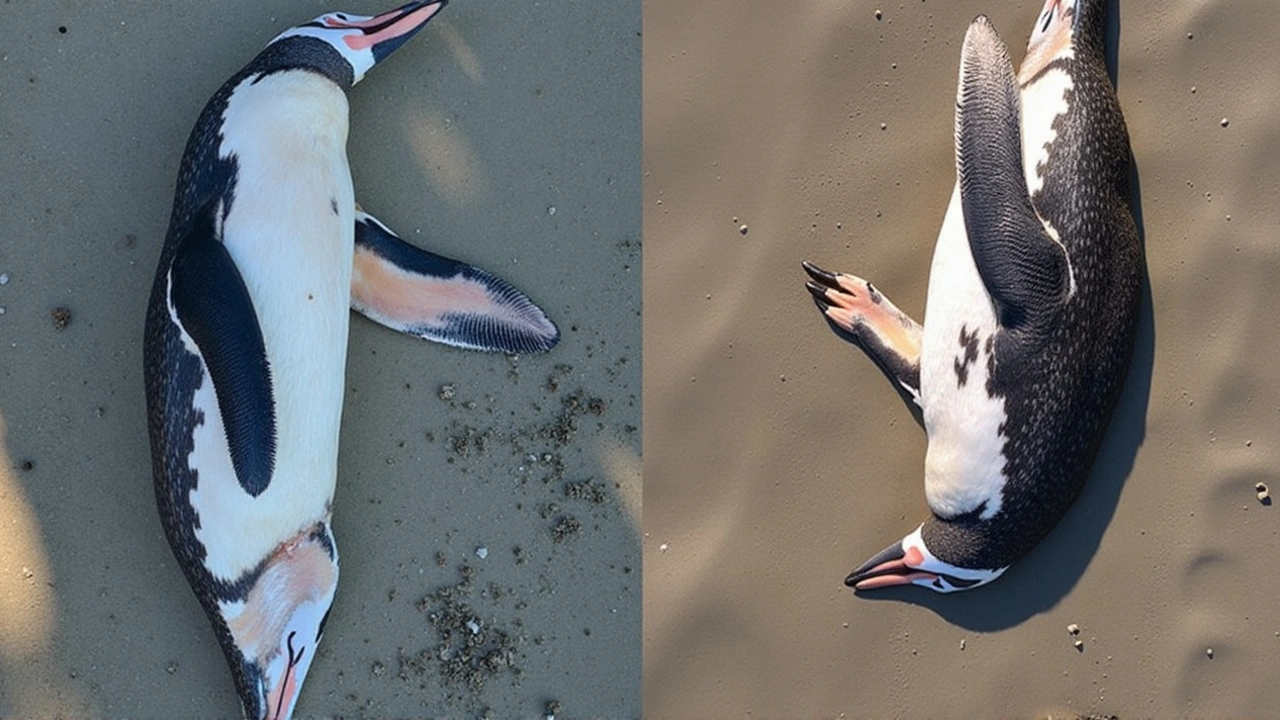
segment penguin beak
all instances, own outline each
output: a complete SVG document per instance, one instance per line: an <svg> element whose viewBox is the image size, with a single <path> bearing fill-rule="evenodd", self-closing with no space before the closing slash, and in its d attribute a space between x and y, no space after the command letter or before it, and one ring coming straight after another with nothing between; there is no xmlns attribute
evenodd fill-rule
<svg viewBox="0 0 1280 720"><path fill-rule="evenodd" d="M899 541L875 555L854 571L845 580L845 584L858 591L869 590L892 586L913 584L920 580L932 583L938 578L936 574L922 571L914 567L924 563L924 558L920 550L914 547L904 550L903 543Z"/></svg>
<svg viewBox="0 0 1280 720"><path fill-rule="evenodd" d="M290 717L321 637L336 589L338 574L337 556L327 524L323 522L283 544L266 560L241 601L219 603L219 610L229 632L233 647L226 648L228 656L233 656L237 687L247 717L277 719Z"/></svg>
<svg viewBox="0 0 1280 720"><path fill-rule="evenodd" d="M447 4L448 0L419 0L402 6L394 10L369 18L347 20L332 16L325 17L325 25L336 28L348 28L361 31L343 37L343 41L352 50L372 49L375 64L384 59L412 37Z"/></svg>

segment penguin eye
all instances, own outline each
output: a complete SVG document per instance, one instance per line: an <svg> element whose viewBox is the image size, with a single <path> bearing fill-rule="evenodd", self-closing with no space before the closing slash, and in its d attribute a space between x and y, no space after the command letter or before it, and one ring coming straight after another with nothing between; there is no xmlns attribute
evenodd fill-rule
<svg viewBox="0 0 1280 720"><path fill-rule="evenodd" d="M348 18L345 15L341 13L336 13L335 16L340 20L347 21Z"/></svg>
<svg viewBox="0 0 1280 720"><path fill-rule="evenodd" d="M1052 19L1053 14L1052 10L1045 12L1044 20L1041 26L1040 31L1042 33L1047 32L1049 26Z"/></svg>

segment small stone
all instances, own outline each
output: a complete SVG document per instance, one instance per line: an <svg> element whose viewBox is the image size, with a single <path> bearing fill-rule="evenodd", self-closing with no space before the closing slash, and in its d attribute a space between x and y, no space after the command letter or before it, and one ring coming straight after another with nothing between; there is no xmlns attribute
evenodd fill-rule
<svg viewBox="0 0 1280 720"><path fill-rule="evenodd" d="M1078 635L1080 631L1080 627L1076 623L1072 623L1067 626L1067 631L1072 635Z"/></svg>
<svg viewBox="0 0 1280 720"><path fill-rule="evenodd" d="M1206 648L1206 656L1211 659L1214 657L1214 650L1211 648Z"/></svg>
<svg viewBox="0 0 1280 720"><path fill-rule="evenodd" d="M886 130L887 128L887 123L883 122L881 123L880 124L880 129L882 130Z"/></svg>
<svg viewBox="0 0 1280 720"><path fill-rule="evenodd" d="M739 233L745 236L748 232L748 226L742 223L738 229Z"/></svg>
<svg viewBox="0 0 1280 720"><path fill-rule="evenodd" d="M166 672L171 675L175 674L178 669L178 663L170 661L166 668Z"/></svg>
<svg viewBox="0 0 1280 720"><path fill-rule="evenodd" d="M7 285L10 279L9 275L6 273L0 273L0 286Z"/></svg>
<svg viewBox="0 0 1280 720"><path fill-rule="evenodd" d="M659 548L661 552L667 552L667 551L669 547L667 543L662 543Z"/></svg>
<svg viewBox="0 0 1280 720"><path fill-rule="evenodd" d="M440 400L445 401L451 400L455 394L455 387L451 384L445 384L440 387L438 394Z"/></svg>
<svg viewBox="0 0 1280 720"><path fill-rule="evenodd" d="M382 677L386 672L386 667L383 663L379 661L375 661L373 664L371 669L374 676L378 677Z"/></svg>
<svg viewBox="0 0 1280 720"><path fill-rule="evenodd" d="M481 546L476 549L475 552L476 556L481 559L485 559L488 555L488 551L487 547Z"/></svg>
<svg viewBox="0 0 1280 720"><path fill-rule="evenodd" d="M882 10L878 9L875 12L875 17L877 21L882 20L883 16Z"/></svg>
<svg viewBox="0 0 1280 720"><path fill-rule="evenodd" d="M466 626L470 631L474 635L480 633L480 625L474 620L469 620L466 622Z"/></svg>
<svg viewBox="0 0 1280 720"><path fill-rule="evenodd" d="M966 647L966 640L961 638L960 643L960 651L964 651Z"/></svg>
<svg viewBox="0 0 1280 720"><path fill-rule="evenodd" d="M1188 32L1187 35L1187 39L1190 40L1194 38L1194 36L1192 32Z"/></svg>
<svg viewBox="0 0 1280 720"><path fill-rule="evenodd" d="M547 212L549 216L553 216L556 214L557 210L555 206L549 206Z"/></svg>
<svg viewBox="0 0 1280 720"><path fill-rule="evenodd" d="M67 308L63 307L59 307L54 309L51 313L55 329L60 330L64 330L70 323L72 318L71 311Z"/></svg>
<svg viewBox="0 0 1280 720"><path fill-rule="evenodd" d="M1224 128L1228 127L1229 123L1229 119L1225 117L1221 119L1220 124Z"/></svg>
<svg viewBox="0 0 1280 720"><path fill-rule="evenodd" d="M1083 652L1084 648L1084 644L1082 640L1076 639L1073 644L1078 651Z"/></svg>

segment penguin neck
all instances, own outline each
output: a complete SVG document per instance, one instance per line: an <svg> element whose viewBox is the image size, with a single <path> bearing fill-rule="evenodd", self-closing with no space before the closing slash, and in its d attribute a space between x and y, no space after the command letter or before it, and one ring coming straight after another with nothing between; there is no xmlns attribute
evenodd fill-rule
<svg viewBox="0 0 1280 720"><path fill-rule="evenodd" d="M271 43L243 69L246 73L264 75L291 70L303 70L312 72L327 78L344 91L354 85L354 71L350 63L333 47L319 38L300 36L294 36L281 39Z"/></svg>

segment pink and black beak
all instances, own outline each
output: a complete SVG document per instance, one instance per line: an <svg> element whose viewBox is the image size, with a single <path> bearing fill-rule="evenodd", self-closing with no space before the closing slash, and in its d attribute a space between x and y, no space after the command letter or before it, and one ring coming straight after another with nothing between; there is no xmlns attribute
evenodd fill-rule
<svg viewBox="0 0 1280 720"><path fill-rule="evenodd" d="M420 0L408 3L396 9L368 18L351 16L337 13L326 16L317 22L328 28L347 28L360 31L344 36L344 42L353 50L372 49L375 64L380 62L411 38L447 4L448 0Z"/></svg>
<svg viewBox="0 0 1280 720"><path fill-rule="evenodd" d="M845 585L858 591L869 590L898 585L916 584L919 580L930 584L937 579L938 575L917 569L924 563L924 556L918 548L904 549L903 542L899 541L881 551L852 572L845 580Z"/></svg>

